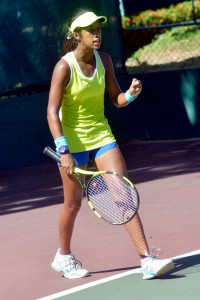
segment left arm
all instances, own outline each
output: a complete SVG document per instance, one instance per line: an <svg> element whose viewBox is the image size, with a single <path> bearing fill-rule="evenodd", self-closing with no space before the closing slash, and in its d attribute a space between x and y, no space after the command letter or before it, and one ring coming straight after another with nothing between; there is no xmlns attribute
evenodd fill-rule
<svg viewBox="0 0 200 300"><path fill-rule="evenodd" d="M127 106L130 102L127 101L125 97L125 93L122 92L116 79L113 66L111 59L109 55L105 53L101 53L101 58L103 62L105 70L105 78L106 88L108 92L110 97L112 100L115 106L120 107ZM137 97L140 93L142 89L142 85L140 81L135 78L134 77L129 88L129 92L132 97Z"/></svg>

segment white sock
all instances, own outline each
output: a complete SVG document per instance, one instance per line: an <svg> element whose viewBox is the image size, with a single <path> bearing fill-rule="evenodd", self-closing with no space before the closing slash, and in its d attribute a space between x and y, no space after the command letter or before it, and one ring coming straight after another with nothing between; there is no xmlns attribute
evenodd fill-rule
<svg viewBox="0 0 200 300"><path fill-rule="evenodd" d="M58 251L58 254L61 259L64 258L70 258L72 255L72 253L63 255L64 254L60 254L60 248Z"/></svg>

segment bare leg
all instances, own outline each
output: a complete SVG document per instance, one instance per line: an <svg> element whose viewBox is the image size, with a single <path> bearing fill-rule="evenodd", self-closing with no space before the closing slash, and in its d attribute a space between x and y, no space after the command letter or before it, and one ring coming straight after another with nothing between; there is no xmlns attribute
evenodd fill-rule
<svg viewBox="0 0 200 300"><path fill-rule="evenodd" d="M126 224L125 225L125 226L133 241L140 257L143 258L149 255L150 254L143 228L139 215L137 215L139 214L135 215L133 219Z"/></svg>
<svg viewBox="0 0 200 300"><path fill-rule="evenodd" d="M95 159L95 164L98 170L107 170L111 171L116 172L125 176L127 176L127 173L125 163L122 155L118 147L110 150L101 155ZM137 214L134 218L125 225L125 227L130 235L141 258L145 257L149 255L149 250L145 236L142 224L139 215Z"/></svg>
<svg viewBox="0 0 200 300"><path fill-rule="evenodd" d="M59 228L60 250L60 254L66 255L71 253L71 249L70 246L75 220L78 213L80 209L81 205L82 198L83 192L82 188L76 179L73 175L67 175L64 169L60 167L59 169L63 183L64 193L64 204L63 204L59 218Z"/></svg>

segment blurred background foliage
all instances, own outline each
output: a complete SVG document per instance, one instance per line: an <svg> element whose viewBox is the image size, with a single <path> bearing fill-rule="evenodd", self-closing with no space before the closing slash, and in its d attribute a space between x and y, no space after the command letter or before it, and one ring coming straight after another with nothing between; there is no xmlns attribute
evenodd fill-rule
<svg viewBox="0 0 200 300"><path fill-rule="evenodd" d="M171 24L183 22L188 21L192 21L194 18L193 10L192 1L185 1L175 5L173 4L166 8L166 7L154 10L149 9L145 11L143 11L134 15L124 16L122 16L122 24L123 28L137 27L144 26L153 26L167 24ZM196 19L200 19L200 1L195 0L197 1L193 1L194 5L195 15Z"/></svg>
<svg viewBox="0 0 200 300"><path fill-rule="evenodd" d="M129 72L145 72L167 70L172 70L176 69L200 67L200 1L185 1L180 3L171 5L160 9L143 11L134 15L122 16L122 25L124 29L123 33L124 37L127 61L126 59L126 67Z"/></svg>

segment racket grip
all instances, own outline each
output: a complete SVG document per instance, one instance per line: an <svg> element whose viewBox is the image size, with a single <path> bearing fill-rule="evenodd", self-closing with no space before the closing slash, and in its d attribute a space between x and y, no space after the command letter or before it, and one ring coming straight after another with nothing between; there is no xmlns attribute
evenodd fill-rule
<svg viewBox="0 0 200 300"><path fill-rule="evenodd" d="M61 162L60 156L48 146L44 149L43 153L51 158L55 161L59 163Z"/></svg>
<svg viewBox="0 0 200 300"><path fill-rule="evenodd" d="M61 163L61 159L59 155L53 150L48 146L43 150L43 153L51 158L55 161L59 163ZM79 174L74 172L74 175L77 179L82 187L86 189L85 183L83 181ZM75 172L75 167L74 170ZM77 170L79 170L78 168Z"/></svg>

